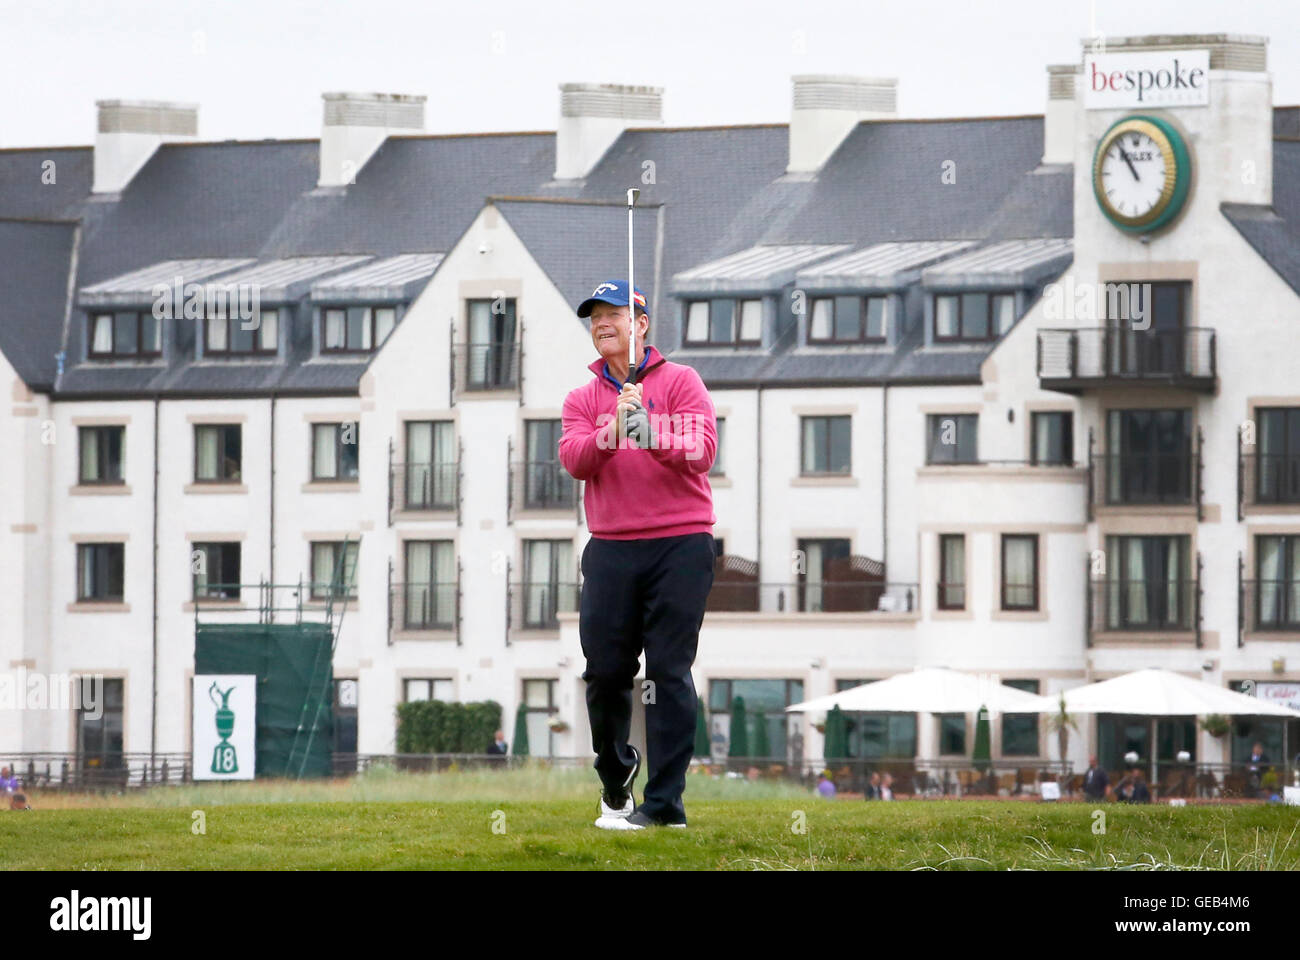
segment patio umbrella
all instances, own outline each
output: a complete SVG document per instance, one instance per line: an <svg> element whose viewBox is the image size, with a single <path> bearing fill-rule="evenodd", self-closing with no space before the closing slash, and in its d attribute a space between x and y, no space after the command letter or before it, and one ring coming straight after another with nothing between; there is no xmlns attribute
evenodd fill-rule
<svg viewBox="0 0 1300 960"><path fill-rule="evenodd" d="M748 743L747 728L747 719L743 697L737 695L733 701L730 726L730 734L728 748L728 758L741 758L750 756Z"/></svg>
<svg viewBox="0 0 1300 960"><path fill-rule="evenodd" d="M710 741L703 701L697 698L697 711L694 747L694 756L700 758L707 759L711 757Z"/></svg>
<svg viewBox="0 0 1300 960"><path fill-rule="evenodd" d="M1233 691L1217 685L1161 669L1143 669L1111 679L1067 690L1064 694L1067 711L1082 713L1105 713L1156 716L1200 716L1214 714L1300 718L1300 713L1282 705ZM1052 703L1051 698L1041 698L1050 702L1047 710L1059 709L1059 701Z"/></svg>
<svg viewBox="0 0 1300 960"><path fill-rule="evenodd" d="M972 754L972 765L982 773L986 772L989 768L991 761L989 712L986 708L982 707L978 710L975 732L975 736Z"/></svg>
<svg viewBox="0 0 1300 960"><path fill-rule="evenodd" d="M828 763L844 758L847 753L847 730L846 719L841 709L838 705L831 708L828 713L826 721L824 755Z"/></svg>
<svg viewBox="0 0 1300 960"><path fill-rule="evenodd" d="M828 712L837 706L845 712L892 712L973 713L984 707L999 713L1042 713L1056 708L1049 699L1001 684L993 675L967 673L947 668L921 668L788 707L789 712Z"/></svg>
<svg viewBox="0 0 1300 960"><path fill-rule="evenodd" d="M521 702L517 709L514 734L514 741L512 745L512 753L516 756L529 756L529 742L527 724L527 710L525 704Z"/></svg>
<svg viewBox="0 0 1300 960"><path fill-rule="evenodd" d="M758 714L755 718L755 733L751 747L752 757L763 759L769 758L772 752L767 727L768 721L764 715Z"/></svg>

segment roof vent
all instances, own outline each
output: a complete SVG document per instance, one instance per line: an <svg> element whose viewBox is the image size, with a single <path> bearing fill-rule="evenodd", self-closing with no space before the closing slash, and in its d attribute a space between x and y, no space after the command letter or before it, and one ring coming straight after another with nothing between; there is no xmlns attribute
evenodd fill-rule
<svg viewBox="0 0 1300 960"><path fill-rule="evenodd" d="M836 75L799 75L793 77L793 106L789 134L789 173L810 173L818 171L834 151L859 122L865 120L891 119L897 116L897 80L892 78L872 78Z"/></svg>
<svg viewBox="0 0 1300 960"><path fill-rule="evenodd" d="M194 139L197 135L198 105L155 101L97 100L97 129L93 157L93 194L116 194L123 190L163 142Z"/></svg>
<svg viewBox="0 0 1300 960"><path fill-rule="evenodd" d="M335 92L322 94L324 113L320 150L319 186L341 186L355 182L357 174L388 136L398 133L422 132L424 128L424 112L426 97L422 95Z"/></svg>
<svg viewBox="0 0 1300 960"><path fill-rule="evenodd" d="M587 175L622 132L632 126L662 125L662 87L583 83L561 84L561 113L556 142L556 161L555 180L582 179Z"/></svg>

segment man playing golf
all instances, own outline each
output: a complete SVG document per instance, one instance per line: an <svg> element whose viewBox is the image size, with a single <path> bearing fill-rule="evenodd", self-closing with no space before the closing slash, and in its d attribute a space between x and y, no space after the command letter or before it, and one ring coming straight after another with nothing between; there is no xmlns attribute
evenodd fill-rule
<svg viewBox="0 0 1300 960"><path fill-rule="evenodd" d="M655 348L644 343L649 321L644 294L621 281L604 282L578 307L577 316L590 319L591 338L600 357L588 366L595 378L566 396L559 456L567 472L585 483L584 505L591 537L583 553L580 634L595 765L603 787L597 827L622 830L687 825L682 796L694 742L697 702L691 671L714 567L713 506L708 472L716 456L717 433L714 406L698 374L691 367L666 361ZM631 794L642 758L628 742L638 658L644 649L646 664L645 704L648 780L639 807ZM635 353L628 308L635 299Z"/></svg>

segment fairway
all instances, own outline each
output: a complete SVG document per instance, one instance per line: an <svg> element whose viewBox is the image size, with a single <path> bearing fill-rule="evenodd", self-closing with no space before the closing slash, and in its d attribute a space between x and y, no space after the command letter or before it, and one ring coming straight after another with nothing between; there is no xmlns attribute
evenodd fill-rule
<svg viewBox="0 0 1300 960"><path fill-rule="evenodd" d="M719 780L692 774L686 793L689 829L615 834L593 828L596 795L588 772L532 769L512 772L420 775L377 772L347 781L229 784L160 789L115 797L45 795L32 812L0 814L0 865L8 869L131 870L283 869L688 870L975 870L1040 869L1122 870L1177 869L1295 870L1300 864L1300 819L1295 808L1263 805L1184 807L927 800L864 803L859 799L825 800L786 784ZM205 833L194 833L195 811L201 811Z"/></svg>

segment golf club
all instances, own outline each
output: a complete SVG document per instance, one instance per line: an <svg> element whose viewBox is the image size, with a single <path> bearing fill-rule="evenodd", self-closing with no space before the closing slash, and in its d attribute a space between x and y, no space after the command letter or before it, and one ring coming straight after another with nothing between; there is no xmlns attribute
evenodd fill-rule
<svg viewBox="0 0 1300 960"><path fill-rule="evenodd" d="M635 318L634 251L634 222L633 211L640 192L638 188L630 188L627 192L628 214L628 261L629 313L629 383L636 383L637 368L636 363L635 332L636 327Z"/></svg>

